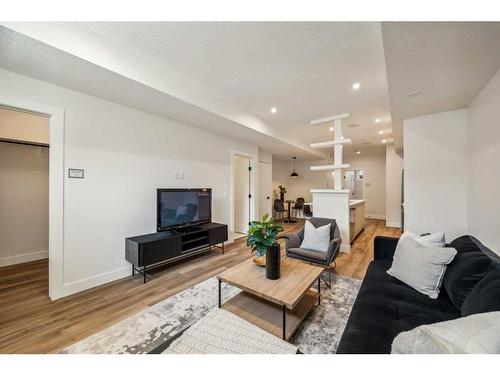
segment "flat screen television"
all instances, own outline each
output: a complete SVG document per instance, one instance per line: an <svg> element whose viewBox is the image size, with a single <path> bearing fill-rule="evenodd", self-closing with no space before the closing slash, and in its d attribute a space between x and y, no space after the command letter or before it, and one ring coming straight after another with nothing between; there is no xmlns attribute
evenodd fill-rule
<svg viewBox="0 0 500 375"><path fill-rule="evenodd" d="M211 222L211 206L212 190L209 188L200 188L184 189L175 188L171 189L157 189L157 230L161 231L197 225L202 223Z"/></svg>

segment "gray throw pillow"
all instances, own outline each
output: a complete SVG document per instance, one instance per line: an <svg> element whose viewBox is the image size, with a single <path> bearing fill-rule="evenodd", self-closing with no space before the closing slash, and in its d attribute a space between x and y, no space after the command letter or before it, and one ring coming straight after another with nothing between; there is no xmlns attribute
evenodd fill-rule
<svg viewBox="0 0 500 375"><path fill-rule="evenodd" d="M428 247L421 244L411 237L407 237L399 241L393 260L392 266L387 273L433 299L437 298L439 294L441 285L448 265L453 259L457 252L454 248L446 247Z"/></svg>

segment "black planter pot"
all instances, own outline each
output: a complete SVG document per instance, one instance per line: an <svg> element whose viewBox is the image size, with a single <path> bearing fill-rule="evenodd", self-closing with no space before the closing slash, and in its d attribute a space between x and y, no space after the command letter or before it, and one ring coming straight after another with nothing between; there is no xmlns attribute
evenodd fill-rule
<svg viewBox="0 0 500 375"><path fill-rule="evenodd" d="M271 280L276 280L280 278L281 258L280 244L275 244L267 248L266 255L266 277Z"/></svg>

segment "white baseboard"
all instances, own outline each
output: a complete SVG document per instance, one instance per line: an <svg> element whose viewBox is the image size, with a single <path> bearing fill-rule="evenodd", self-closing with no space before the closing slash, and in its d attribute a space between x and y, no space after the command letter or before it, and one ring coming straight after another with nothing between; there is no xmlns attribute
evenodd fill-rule
<svg viewBox="0 0 500 375"><path fill-rule="evenodd" d="M398 222L386 222L386 227L401 228L401 224Z"/></svg>
<svg viewBox="0 0 500 375"><path fill-rule="evenodd" d="M127 266L115 270L99 274L91 277L68 283L63 285L63 297L73 294L108 283L131 275L131 266Z"/></svg>
<svg viewBox="0 0 500 375"><path fill-rule="evenodd" d="M340 251L342 252L349 253L351 250L351 245L349 244L341 244Z"/></svg>
<svg viewBox="0 0 500 375"><path fill-rule="evenodd" d="M371 214L373 215L366 215L366 218L372 219L376 219L385 220L386 218L386 216L384 215L375 215Z"/></svg>
<svg viewBox="0 0 500 375"><path fill-rule="evenodd" d="M6 257L0 258L0 267L3 267L18 264L34 261L40 260L48 258L48 250L38 251L29 253Z"/></svg>

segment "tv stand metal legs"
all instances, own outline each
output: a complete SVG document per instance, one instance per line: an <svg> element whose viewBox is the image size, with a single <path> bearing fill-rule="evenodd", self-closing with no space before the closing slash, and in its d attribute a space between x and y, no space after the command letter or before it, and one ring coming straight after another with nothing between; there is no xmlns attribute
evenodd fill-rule
<svg viewBox="0 0 500 375"><path fill-rule="evenodd" d="M218 307L221 308L222 302L221 290L221 286L222 280L220 279L218 279Z"/></svg>
<svg viewBox="0 0 500 375"><path fill-rule="evenodd" d="M132 265L132 276L135 276L136 273L143 275L143 282L146 283L148 279L151 279L151 276L147 274L148 265L147 267L146 263L142 268L137 267L134 265ZM195 254L202 252L208 251L212 251L213 248L220 248L223 256L225 253L225 246L223 241L220 246L216 245L209 245L197 251ZM169 263L178 259L183 258L182 257L175 257L170 259L166 261L151 265L148 266L150 270L163 266Z"/></svg>
<svg viewBox="0 0 500 375"><path fill-rule="evenodd" d="M221 252L223 256L225 253L225 247L224 242L221 242L221 246L215 245L212 246L220 249L221 249Z"/></svg>
<svg viewBox="0 0 500 375"><path fill-rule="evenodd" d="M147 274L147 268L146 264L142 269L136 268L133 264L132 266L132 276L135 276L135 273L143 274L143 283L146 283L149 277Z"/></svg>

